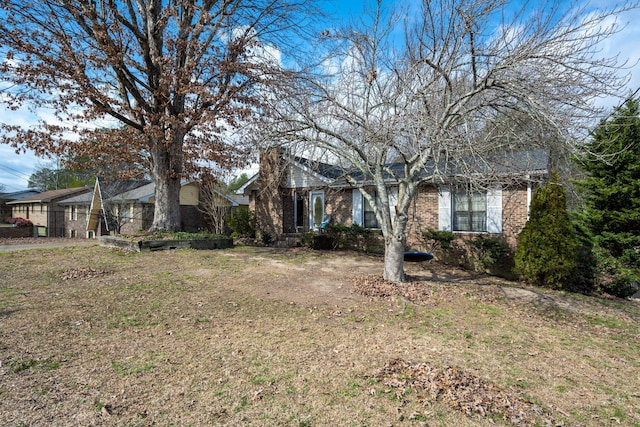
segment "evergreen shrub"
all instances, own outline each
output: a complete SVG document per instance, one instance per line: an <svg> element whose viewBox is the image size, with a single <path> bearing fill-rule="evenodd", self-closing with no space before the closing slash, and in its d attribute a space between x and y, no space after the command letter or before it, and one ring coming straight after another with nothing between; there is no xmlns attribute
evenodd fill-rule
<svg viewBox="0 0 640 427"><path fill-rule="evenodd" d="M515 256L515 271L523 279L535 285L557 289L571 290L574 284L577 272L577 264L576 259L577 243L569 215L566 208L566 198L563 187L558 184L558 177L554 174L549 183L535 189L530 206L530 218L518 238L518 245Z"/></svg>
<svg viewBox="0 0 640 427"><path fill-rule="evenodd" d="M246 209L238 209L233 211L227 219L228 224L232 232L232 238L244 237L255 238L255 216L252 210Z"/></svg>

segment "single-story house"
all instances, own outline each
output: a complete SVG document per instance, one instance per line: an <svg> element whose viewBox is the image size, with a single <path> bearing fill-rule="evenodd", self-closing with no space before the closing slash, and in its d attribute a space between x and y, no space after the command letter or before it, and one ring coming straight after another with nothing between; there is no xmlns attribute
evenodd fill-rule
<svg viewBox="0 0 640 427"><path fill-rule="evenodd" d="M248 209L249 197L243 194L231 194L212 187L206 187L200 198L201 208L204 214L208 229L214 233L228 234L232 231L229 226L227 220L234 211L242 209Z"/></svg>
<svg viewBox="0 0 640 427"><path fill-rule="evenodd" d="M14 192L6 192L0 193L0 220L12 217L12 208L6 203L13 201L18 200L22 198L33 196L42 192L37 189L27 189L23 190Z"/></svg>
<svg viewBox="0 0 640 427"><path fill-rule="evenodd" d="M59 203L63 207L65 214L65 237L93 238L103 235L108 235L118 225L111 211L117 209L108 201L119 195L149 184L149 180L108 180L98 177L95 182L93 191L75 196L63 200ZM122 212L129 212L124 208Z"/></svg>
<svg viewBox="0 0 640 427"><path fill-rule="evenodd" d="M93 192L88 194L65 199L60 202L64 209L66 221L66 235L70 237L81 237L94 238L102 235L115 234L129 234L150 228L153 221L155 194L155 184L149 181L133 180L124 181L114 180L108 181L98 178L95 184ZM204 217L199 208L199 195L200 187L198 183L191 181L184 181L180 190L180 201L182 220L182 230L193 231L203 229L205 225Z"/></svg>
<svg viewBox="0 0 640 427"><path fill-rule="evenodd" d="M548 179L550 172L550 152L545 149L534 149L497 155L476 166L474 173L484 174L488 181L482 188L472 189L456 185L463 173L451 168L449 178L445 175L437 182L424 182L419 188L411 209L407 232L408 246L420 247L423 232L427 230L447 230L464 237L482 234L502 236L514 249L518 235L526 223L533 188ZM255 212L257 232L267 231L277 240L287 240L307 231L318 229L326 215L331 215L331 224L358 225L373 229L380 228L373 210L358 188L372 188L372 183L364 181L358 173L325 163L290 155L277 147L262 153L259 172L243 186L242 191L250 197L249 207ZM391 214L395 213L394 202L397 198L398 184L389 179ZM433 164L426 167L425 174L429 174L437 166ZM393 168L401 169L401 165L388 165ZM437 165L441 170L446 165Z"/></svg>
<svg viewBox="0 0 640 427"><path fill-rule="evenodd" d="M44 237L65 237L65 220L64 207L59 204L59 202L70 197L80 195L92 191L87 187L81 187L79 188L74 188L54 190L44 192L8 202L7 205L12 207L12 217L16 218L21 217L30 220L34 225L37 236Z"/></svg>

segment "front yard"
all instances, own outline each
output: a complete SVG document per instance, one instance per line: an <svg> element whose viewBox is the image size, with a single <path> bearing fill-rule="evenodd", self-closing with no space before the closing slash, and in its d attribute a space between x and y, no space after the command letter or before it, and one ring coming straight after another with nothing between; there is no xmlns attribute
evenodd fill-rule
<svg viewBox="0 0 640 427"><path fill-rule="evenodd" d="M416 282L398 287L381 281L382 258L349 253L240 247L223 250L187 250L134 253L95 246L0 253L0 426L90 425L109 426L216 426L413 426L430 425L458 426L563 423L567 425L640 425L640 305L627 301L598 299L532 289L489 277L477 277L432 263L407 265Z"/></svg>

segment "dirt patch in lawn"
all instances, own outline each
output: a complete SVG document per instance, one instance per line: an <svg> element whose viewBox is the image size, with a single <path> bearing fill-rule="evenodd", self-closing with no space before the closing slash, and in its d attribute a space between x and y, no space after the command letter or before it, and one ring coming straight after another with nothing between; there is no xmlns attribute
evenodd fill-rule
<svg viewBox="0 0 640 427"><path fill-rule="evenodd" d="M0 425L166 426L170 425L245 426L295 426L546 425L634 425L639 423L637 380L640 361L639 306L626 301L597 299L535 289L446 267L433 262L406 265L413 282L394 285L381 280L382 258L354 253L243 247L214 251L188 250L136 253L91 246L0 253L0 269L4 277L0 290Z"/></svg>

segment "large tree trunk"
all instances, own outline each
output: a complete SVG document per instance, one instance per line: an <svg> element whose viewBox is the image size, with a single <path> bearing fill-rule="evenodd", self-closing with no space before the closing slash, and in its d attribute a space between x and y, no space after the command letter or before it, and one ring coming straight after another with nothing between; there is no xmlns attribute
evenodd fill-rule
<svg viewBox="0 0 640 427"><path fill-rule="evenodd" d="M400 183L398 191L398 198L395 218L392 223L389 211L389 203L383 204L382 213L385 220L383 224L383 233L385 241L384 274L384 279L394 282L403 282L407 280L404 271L404 255L406 244L406 229L408 221L408 217L407 213L410 206L410 202L414 196L416 186L410 183ZM385 189L379 187L379 192L384 194L388 197Z"/></svg>
<svg viewBox="0 0 640 427"><path fill-rule="evenodd" d="M394 282L403 282L407 280L404 272L404 256L406 237L403 232L395 233L385 239L384 272L384 279Z"/></svg>
<svg viewBox="0 0 640 427"><path fill-rule="evenodd" d="M152 152L153 167L152 168L153 180L155 184L154 216L151 231L170 230L176 231L181 229L181 215L179 199L181 184L181 176L180 171L176 171L174 165L179 162L171 162L170 155L166 150L156 150Z"/></svg>

